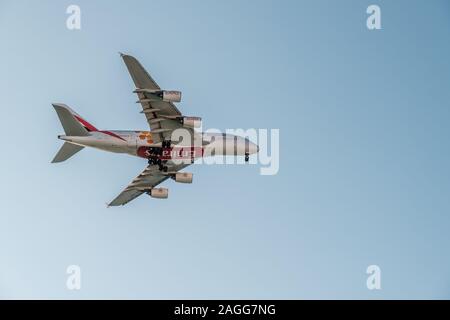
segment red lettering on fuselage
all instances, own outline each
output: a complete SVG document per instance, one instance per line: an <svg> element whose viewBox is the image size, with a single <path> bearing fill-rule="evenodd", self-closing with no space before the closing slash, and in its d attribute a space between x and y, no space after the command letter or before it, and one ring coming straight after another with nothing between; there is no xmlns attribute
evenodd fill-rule
<svg viewBox="0 0 450 320"><path fill-rule="evenodd" d="M155 148L145 147L139 147L137 151L137 156L144 158L148 158L152 156L152 148L154 153L157 149L159 151L155 158L163 160L180 159L192 159L199 158L203 156L204 151L202 147L176 147L159 149Z"/></svg>

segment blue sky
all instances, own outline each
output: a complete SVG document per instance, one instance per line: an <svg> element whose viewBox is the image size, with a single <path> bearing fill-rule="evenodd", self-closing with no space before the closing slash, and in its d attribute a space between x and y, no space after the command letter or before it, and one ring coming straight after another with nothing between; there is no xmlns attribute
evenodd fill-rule
<svg viewBox="0 0 450 320"><path fill-rule="evenodd" d="M449 298L450 190L449 151L450 6L447 1L108 1L0 1L0 35L1 43L0 76L3 146L1 162L0 259L0 298L240 298L337 299ZM179 107L187 115L202 116L206 128L280 128L280 172L274 176L260 176L258 166L191 166L195 177L193 185L164 184L171 189L169 201L159 201L143 196L124 207L107 209L105 205L146 165L142 159L86 149L60 165L49 164L62 143L55 137L63 131L50 103L64 102L101 129L148 129L147 125L135 102L134 87L118 52L128 52L140 60L163 88L183 90L183 100ZM69 292L66 287L66 267L75 263L82 268L82 290ZM81 6L82 30L72 32L66 28L66 9L71 3ZM381 6L382 30L370 31L366 28L366 9L371 3ZM366 267L373 264L381 267L382 290L372 292L366 288Z"/></svg>

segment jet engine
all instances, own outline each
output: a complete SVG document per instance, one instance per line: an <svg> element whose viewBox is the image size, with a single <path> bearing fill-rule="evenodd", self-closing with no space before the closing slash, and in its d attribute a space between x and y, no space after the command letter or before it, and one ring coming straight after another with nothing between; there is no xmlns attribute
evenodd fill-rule
<svg viewBox="0 0 450 320"><path fill-rule="evenodd" d="M180 118L180 122L184 128L197 128L201 127L201 123L202 119L199 117L182 117Z"/></svg>
<svg viewBox="0 0 450 320"><path fill-rule="evenodd" d="M164 90L162 91L155 91L153 94L157 96L166 102L180 102L182 93L179 91L168 91Z"/></svg>
<svg viewBox="0 0 450 320"><path fill-rule="evenodd" d="M183 183L192 183L193 179L193 175L192 173L180 172L179 173L175 173L173 177L172 177L176 182Z"/></svg>
<svg viewBox="0 0 450 320"><path fill-rule="evenodd" d="M182 93L179 91L158 90L142 89L137 89L133 92L138 93L144 93L147 95L146 98L138 101L136 101L141 103L144 102L155 101L176 102L180 102Z"/></svg>
<svg viewBox="0 0 450 320"><path fill-rule="evenodd" d="M148 193L151 197L160 199L164 199L168 198L168 189L166 188L152 188Z"/></svg>

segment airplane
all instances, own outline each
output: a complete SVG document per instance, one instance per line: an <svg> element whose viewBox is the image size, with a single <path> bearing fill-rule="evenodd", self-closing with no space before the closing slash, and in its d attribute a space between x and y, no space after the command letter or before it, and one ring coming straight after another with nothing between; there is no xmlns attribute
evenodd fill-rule
<svg viewBox="0 0 450 320"><path fill-rule="evenodd" d="M134 83L136 88L133 92L137 94L139 103L142 107L141 113L146 117L150 130L100 130L82 117L66 105L61 103L52 103L66 135L58 135L58 139L63 140L64 144L51 162L58 163L68 159L85 147L90 147L110 152L127 154L146 159L149 165L107 206L116 206L125 205L144 193L156 199L168 199L168 189L157 186L169 178L180 183L192 183L194 174L180 171L190 165L198 158L217 155L245 156L245 162L249 162L249 156L258 152L260 147L246 138L224 133L216 134L199 132L195 130L201 126L201 117L184 116L173 103L181 102L181 92L170 90L162 90L136 58L126 54L120 53Z"/></svg>

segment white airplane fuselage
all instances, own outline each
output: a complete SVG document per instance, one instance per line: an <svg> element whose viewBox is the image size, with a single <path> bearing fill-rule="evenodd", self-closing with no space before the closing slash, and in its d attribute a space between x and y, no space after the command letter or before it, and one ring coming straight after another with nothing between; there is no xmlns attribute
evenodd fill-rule
<svg viewBox="0 0 450 320"><path fill-rule="evenodd" d="M173 144L168 148L164 148L158 157L162 160L185 159L194 160L198 158L214 155L248 156L252 154L257 153L259 149L257 145L242 137L229 134L196 133L196 136L201 137L194 143L185 143ZM110 152L119 153L123 153L143 158L148 158L152 148L161 148L161 143L155 143L151 131L108 130L107 130L101 130L97 131L92 131L86 136L71 136L61 135L57 138L84 147L90 147Z"/></svg>

